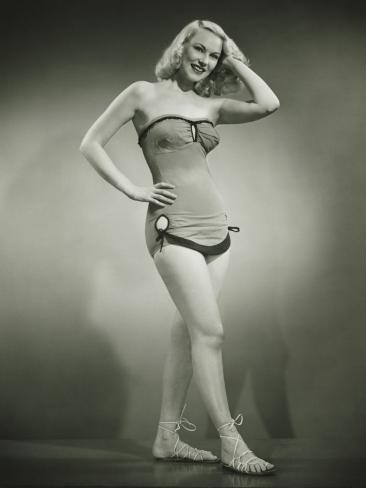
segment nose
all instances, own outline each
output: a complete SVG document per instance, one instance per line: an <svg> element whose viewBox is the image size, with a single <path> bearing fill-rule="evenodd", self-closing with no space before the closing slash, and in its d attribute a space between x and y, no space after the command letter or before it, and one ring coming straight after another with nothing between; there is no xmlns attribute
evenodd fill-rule
<svg viewBox="0 0 366 488"><path fill-rule="evenodd" d="M208 63L208 55L206 54L202 54L201 58L198 60L199 64L203 67L207 67Z"/></svg>

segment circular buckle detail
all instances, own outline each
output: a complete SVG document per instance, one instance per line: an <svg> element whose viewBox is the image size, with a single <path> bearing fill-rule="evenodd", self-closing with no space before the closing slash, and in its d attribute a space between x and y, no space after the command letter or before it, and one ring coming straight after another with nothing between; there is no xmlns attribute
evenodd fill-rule
<svg viewBox="0 0 366 488"><path fill-rule="evenodd" d="M168 217L165 214L161 214L155 221L155 227L158 232L163 232L167 230L170 222Z"/></svg>

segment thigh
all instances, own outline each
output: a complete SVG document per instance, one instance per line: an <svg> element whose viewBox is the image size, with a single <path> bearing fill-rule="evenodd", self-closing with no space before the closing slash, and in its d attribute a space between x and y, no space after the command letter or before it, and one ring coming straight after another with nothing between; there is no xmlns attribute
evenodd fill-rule
<svg viewBox="0 0 366 488"><path fill-rule="evenodd" d="M230 247L227 251L219 255L214 255L206 256L206 261L208 268L211 280L212 285L215 293L216 299L218 299L223 286L225 276L228 268L230 256ZM180 313L176 308L173 323L173 327L177 327L182 326L184 322Z"/></svg>
<svg viewBox="0 0 366 488"><path fill-rule="evenodd" d="M182 246L174 245L164 246L161 252L157 252L154 256L154 261L160 275L166 286L168 291L180 314L187 326L191 334L197 332L208 334L222 334L222 324L217 302L215 288L212 282L212 278L205 257L199 252Z"/></svg>
<svg viewBox="0 0 366 488"><path fill-rule="evenodd" d="M228 268L230 256L230 248L226 251L218 255L214 255L206 256L206 261L211 278L212 285L214 289L217 300L218 299L223 286L225 276Z"/></svg>

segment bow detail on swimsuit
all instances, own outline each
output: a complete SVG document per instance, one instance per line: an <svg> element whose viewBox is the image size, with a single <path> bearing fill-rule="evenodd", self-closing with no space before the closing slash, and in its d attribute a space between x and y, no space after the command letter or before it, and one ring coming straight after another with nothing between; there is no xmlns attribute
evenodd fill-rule
<svg viewBox="0 0 366 488"><path fill-rule="evenodd" d="M161 252L162 252L163 244L164 243L165 231L161 229L159 229L158 232L159 235L158 236L156 239L156 241L157 241L161 240L160 251Z"/></svg>

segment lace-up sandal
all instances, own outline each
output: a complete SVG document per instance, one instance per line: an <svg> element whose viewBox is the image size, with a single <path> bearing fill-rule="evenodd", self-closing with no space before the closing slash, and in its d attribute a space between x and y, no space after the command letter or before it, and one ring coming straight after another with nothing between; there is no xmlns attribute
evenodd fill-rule
<svg viewBox="0 0 366 488"><path fill-rule="evenodd" d="M232 459L229 464L222 462L223 467L230 470L248 475L259 476L268 475L273 474L276 470L275 466L259 458L249 449L245 450L238 456L236 456L237 447L241 436L238 433L236 437L225 435L220 435L220 438L229 438L236 441ZM218 427L218 431L225 427L232 427L235 425L241 425L243 422L243 415L239 413L237 417L229 422ZM245 461L241 458L248 456ZM258 465L259 471L254 467ZM265 468L262 467L264 462ZM251 453L253 455L248 457Z"/></svg>
<svg viewBox="0 0 366 488"><path fill-rule="evenodd" d="M159 428L168 432L175 433L177 437L175 443L172 456L158 457L154 456L155 460L160 461L186 462L189 463L193 462L200 463L216 463L220 462L220 458L212 459L208 459L203 456L206 454L213 454L208 451L197 449L180 440L179 436L177 432L181 427L188 431L195 431L197 427L187 419L182 416L186 405L185 403L181 414L179 420L175 421L165 421L159 422ZM172 430L166 428L161 424L176 424L176 427Z"/></svg>

